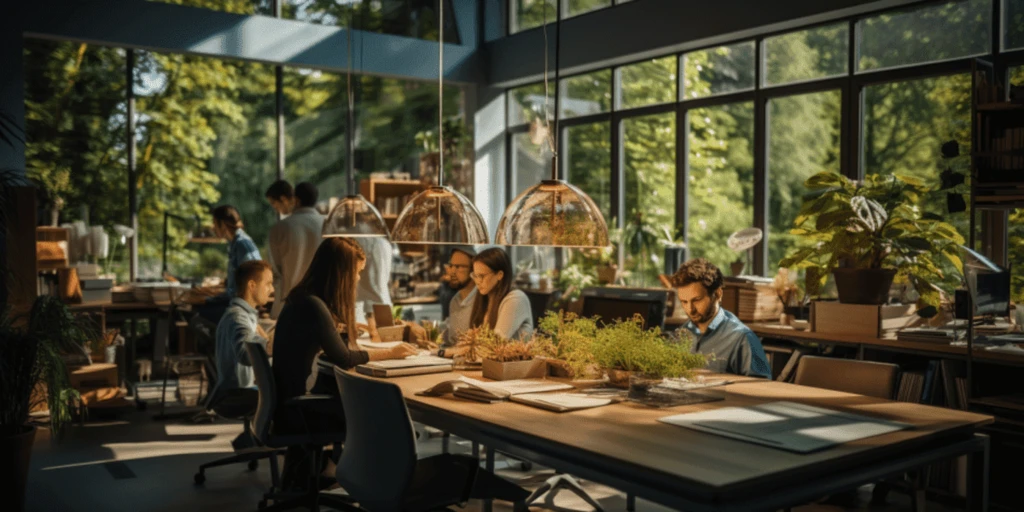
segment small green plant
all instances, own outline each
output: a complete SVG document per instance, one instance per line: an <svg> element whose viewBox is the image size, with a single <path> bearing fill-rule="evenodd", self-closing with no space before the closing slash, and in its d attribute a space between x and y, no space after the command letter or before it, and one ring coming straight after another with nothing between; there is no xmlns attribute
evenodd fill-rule
<svg viewBox="0 0 1024 512"><path fill-rule="evenodd" d="M780 261L779 266L805 270L806 290L809 295L818 295L830 273L841 266L863 269L893 269L897 271L896 279L910 281L919 296L919 315L926 317L934 315L941 301L940 292L951 293L959 284L963 269L959 246L965 241L954 227L935 215L923 214L916 205L926 189L923 182L915 178L897 175L868 175L863 182L855 182L835 172L822 172L810 177L804 184L813 194L804 202L791 230L792 234L803 236L807 242Z"/></svg>
<svg viewBox="0 0 1024 512"><path fill-rule="evenodd" d="M598 327L594 318L582 317L570 312L560 312L550 311L537 323L541 331L535 335L534 341L542 344L547 347L547 352L550 357L563 361L566 367L573 376L580 378L591 376L599 367L590 346L597 335Z"/></svg>
<svg viewBox="0 0 1024 512"><path fill-rule="evenodd" d="M583 289L597 284L597 278L596 273L588 272L582 265L576 264L568 264L558 272L556 287L560 290L566 291L562 298L564 300L574 300L579 298Z"/></svg>
<svg viewBox="0 0 1024 512"><path fill-rule="evenodd" d="M682 377L691 378L693 370L704 367L707 361L704 355L691 352L692 338L687 335L683 335L674 340L664 338L660 328L643 329L643 318L638 315L631 319L617 321L599 329L591 347L595 361L602 368L642 373L650 376L675 378Z"/></svg>

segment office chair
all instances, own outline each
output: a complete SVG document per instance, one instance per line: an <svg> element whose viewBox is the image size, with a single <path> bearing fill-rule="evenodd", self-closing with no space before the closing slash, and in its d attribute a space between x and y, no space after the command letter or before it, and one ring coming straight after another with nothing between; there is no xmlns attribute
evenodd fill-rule
<svg viewBox="0 0 1024 512"><path fill-rule="evenodd" d="M259 445L267 448L282 449L291 446L304 446L314 457L310 479L315 482L322 466L322 447L330 444L337 445L345 440L346 432L306 432L299 434L272 434L272 419L278 406L275 384L268 355L263 345L258 343L245 343L258 389L258 402L253 421L253 436ZM267 511L286 510L302 507L317 512L321 503L329 507L344 510L357 510L352 501L344 496L328 493L321 493L315 485L309 485L306 491L298 495L283 492L276 483L258 504L259 509ZM341 406L337 397L326 395L305 395L291 399L282 406L293 408L305 417L328 408ZM268 505L268 501L274 501L273 505Z"/></svg>
<svg viewBox="0 0 1024 512"><path fill-rule="evenodd" d="M282 450L264 446L252 445L253 436L251 422L256 411L259 397L257 389L241 388L224 391L217 387L210 395L206 405L207 409L224 418L243 421L244 432L232 442L235 451L233 455L202 464L194 477L195 485L201 485L206 481L205 473L207 469L233 464L246 463L249 470L256 471L260 459L269 459L273 487L278 489L280 477L277 456L283 453Z"/></svg>
<svg viewBox="0 0 1024 512"><path fill-rule="evenodd" d="M526 512L525 500L529 492L480 468L478 459L462 455L442 454L418 460L413 426L400 389L394 384L358 376L335 367L335 375L346 414L347 444L337 465L336 479L363 510L371 512L409 512L435 510L466 502L469 498L486 499L500 499L512 502L517 512Z"/></svg>
<svg viewBox="0 0 1024 512"><path fill-rule="evenodd" d="M895 364L814 356L804 356L799 360L794 381L795 384L852 393L889 400L893 398L896 385L896 379L899 374L899 367Z"/></svg>

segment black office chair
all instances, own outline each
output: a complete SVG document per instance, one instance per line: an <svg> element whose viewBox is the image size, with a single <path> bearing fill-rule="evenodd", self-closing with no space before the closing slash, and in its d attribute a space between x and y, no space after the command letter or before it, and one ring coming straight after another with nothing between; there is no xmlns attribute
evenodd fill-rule
<svg viewBox="0 0 1024 512"><path fill-rule="evenodd" d="M360 508L371 512L428 511L463 503L470 499L500 499L512 502L516 511L526 511L524 499L529 495L527 491L480 468L478 459L464 455L442 454L418 460L413 426L400 389L394 384L357 376L335 367L336 378L346 413L347 441L337 466L336 477L349 496L359 503Z"/></svg>
<svg viewBox="0 0 1024 512"><path fill-rule="evenodd" d="M310 432L283 435L272 433L272 420L278 405L275 384L268 355L261 343L247 343L246 348L251 362L258 391L258 403L253 421L253 435L259 445L267 448L282 449L291 446L302 446L315 455L309 481L315 482L322 466L323 446L340 444L345 440L346 432ZM257 506L264 511L286 510L302 507L316 512L321 504L341 510L357 510L352 501L344 496L328 493L321 493L315 485L309 485L306 491L300 494L284 492L276 483ZM316 414L328 408L341 406L337 397L325 395L305 395L290 400L283 406L296 408L303 416ZM273 505L268 506L268 501L274 501Z"/></svg>
<svg viewBox="0 0 1024 512"><path fill-rule="evenodd" d="M257 408L259 396L257 390L249 388L241 388L224 391L217 388L210 395L207 405L207 409L224 418L243 421L244 432L232 442L235 452L233 455L202 464L194 477L195 484L201 485L206 481L205 473L207 469L233 464L247 463L248 470L256 471L260 459L269 459L273 488L279 488L279 473L277 456L283 453L283 450L253 444L255 439L252 432L251 423Z"/></svg>

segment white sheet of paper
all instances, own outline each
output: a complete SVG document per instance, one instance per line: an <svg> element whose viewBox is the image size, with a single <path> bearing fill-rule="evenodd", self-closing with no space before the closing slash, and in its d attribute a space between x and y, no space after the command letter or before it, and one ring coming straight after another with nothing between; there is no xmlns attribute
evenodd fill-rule
<svg viewBox="0 0 1024 512"><path fill-rule="evenodd" d="M435 356L412 356L404 359L375 361L366 363L366 366L373 368L384 369L404 368L420 366L434 366L451 365L453 360Z"/></svg>
<svg viewBox="0 0 1024 512"><path fill-rule="evenodd" d="M372 342L368 340L359 339L357 342L360 347L366 349L390 349L403 343L402 341L382 342Z"/></svg>
<svg viewBox="0 0 1024 512"><path fill-rule="evenodd" d="M527 379L487 382L463 376L459 380L487 389L497 389L506 392L511 395L515 395L531 393L541 393L551 391L555 391L573 389L573 385L539 379Z"/></svg>
<svg viewBox="0 0 1024 512"><path fill-rule="evenodd" d="M544 402L561 407L572 408L587 408L603 406L612 403L612 400L605 398L596 398L584 395L569 393L551 393L549 394L533 394L522 397L529 400Z"/></svg>

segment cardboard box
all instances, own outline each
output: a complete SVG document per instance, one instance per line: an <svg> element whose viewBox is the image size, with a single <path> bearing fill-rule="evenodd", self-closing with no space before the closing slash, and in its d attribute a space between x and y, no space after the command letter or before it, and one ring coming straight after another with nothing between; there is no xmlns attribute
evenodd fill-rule
<svg viewBox="0 0 1024 512"><path fill-rule="evenodd" d="M846 304L830 301L813 301L811 307L811 331L820 333L864 336L876 338L884 337L900 329L914 325L918 321L915 305L872 305Z"/></svg>

